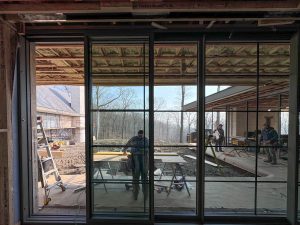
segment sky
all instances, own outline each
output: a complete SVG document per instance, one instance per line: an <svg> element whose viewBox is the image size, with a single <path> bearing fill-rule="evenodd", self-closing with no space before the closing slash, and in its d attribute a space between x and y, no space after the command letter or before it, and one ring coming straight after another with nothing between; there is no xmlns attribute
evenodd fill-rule
<svg viewBox="0 0 300 225"><path fill-rule="evenodd" d="M181 86L154 86L154 92L155 104L159 105L158 109L165 110L180 110L181 94ZM135 96L137 105L143 105L144 90L144 86L130 86L126 87L103 87L107 89L106 94L107 92L107 98L113 98L113 96L117 96L119 92L118 88L128 89L132 90ZM185 85L186 91L185 104L187 104L197 100L197 86L191 86ZM217 92L218 86L205 86L205 96L211 95ZM54 86L63 91L67 92L67 86ZM148 88L145 89L146 100L148 100ZM230 86L221 86L219 90L224 90ZM155 109L158 107L156 105Z"/></svg>

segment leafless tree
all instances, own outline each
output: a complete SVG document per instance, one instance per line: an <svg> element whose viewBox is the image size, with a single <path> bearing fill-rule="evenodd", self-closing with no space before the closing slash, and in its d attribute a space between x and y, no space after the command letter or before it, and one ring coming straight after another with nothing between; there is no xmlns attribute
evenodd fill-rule
<svg viewBox="0 0 300 225"><path fill-rule="evenodd" d="M121 88L119 88L116 95L110 96L107 92L107 88L104 88L99 86L95 86L94 88L93 99L93 108L98 109L102 109L107 107L117 100L117 99L121 97L123 92ZM95 117L96 120L95 135L98 140L100 137L100 113L101 112L97 111ZM104 116L104 115L105 114L101 115Z"/></svg>
<svg viewBox="0 0 300 225"><path fill-rule="evenodd" d="M124 89L120 99L121 109L124 110L128 109L133 103L134 105L134 99L136 98L135 93L132 89ZM126 124L125 120L126 120L127 113L124 111L122 114L122 129L121 136L123 140L125 137L126 128Z"/></svg>
<svg viewBox="0 0 300 225"><path fill-rule="evenodd" d="M193 124L196 128L197 114L194 112L186 112L185 115L187 120L188 130L187 132L190 134L191 132L191 128Z"/></svg>

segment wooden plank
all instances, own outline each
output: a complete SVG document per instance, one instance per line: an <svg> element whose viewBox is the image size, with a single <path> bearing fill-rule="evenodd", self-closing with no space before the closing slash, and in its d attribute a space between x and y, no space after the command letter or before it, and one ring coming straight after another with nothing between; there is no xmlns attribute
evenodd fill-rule
<svg viewBox="0 0 300 225"><path fill-rule="evenodd" d="M205 160L205 163L210 165L214 167L218 167L219 166L215 163L211 162L207 160ZM198 159L194 156L190 155L184 155L185 157L190 158L196 160Z"/></svg>
<svg viewBox="0 0 300 225"><path fill-rule="evenodd" d="M55 158L62 158L64 154L64 151L51 150L53 151L51 151L53 158L57 159ZM49 156L48 155L47 151L45 150L40 150L38 151L40 156L45 157ZM62 148L63 150L63 147Z"/></svg>
<svg viewBox="0 0 300 225"><path fill-rule="evenodd" d="M214 20L210 21L206 28L207 29L211 28L214 24L214 23L217 21Z"/></svg>

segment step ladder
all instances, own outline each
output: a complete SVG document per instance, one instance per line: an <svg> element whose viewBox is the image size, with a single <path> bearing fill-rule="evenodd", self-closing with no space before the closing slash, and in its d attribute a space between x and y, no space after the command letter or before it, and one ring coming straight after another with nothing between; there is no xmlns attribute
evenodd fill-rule
<svg viewBox="0 0 300 225"><path fill-rule="evenodd" d="M44 188L45 195L44 198L44 205L49 205L47 204L51 201L50 194L51 189L56 187L60 187L62 191L65 191L66 189L63 183L58 171L54 160L52 154L50 145L49 145L47 137L44 130L42 122L41 116L37 117L37 153L39 164L39 168L41 179L42 184L42 188ZM56 181L50 184L49 180L50 176L54 176L55 180ZM42 156L40 153L41 150L46 150L46 156Z"/></svg>

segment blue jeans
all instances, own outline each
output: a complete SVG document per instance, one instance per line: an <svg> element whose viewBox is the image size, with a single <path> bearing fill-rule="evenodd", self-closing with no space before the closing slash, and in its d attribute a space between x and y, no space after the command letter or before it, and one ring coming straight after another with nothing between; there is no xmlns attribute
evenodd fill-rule
<svg viewBox="0 0 300 225"><path fill-rule="evenodd" d="M221 139L217 140L215 142L215 151L218 151L216 152L221 151L222 151L222 148L223 140Z"/></svg>

